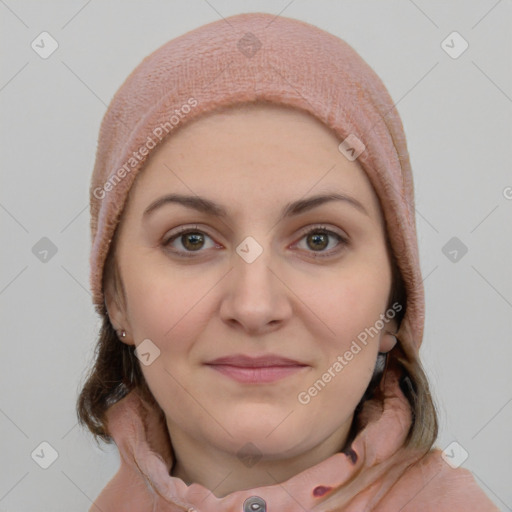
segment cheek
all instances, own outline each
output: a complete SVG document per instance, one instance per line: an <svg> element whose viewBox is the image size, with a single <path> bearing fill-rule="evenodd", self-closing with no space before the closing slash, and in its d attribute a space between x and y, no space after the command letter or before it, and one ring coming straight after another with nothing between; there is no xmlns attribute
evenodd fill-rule
<svg viewBox="0 0 512 512"><path fill-rule="evenodd" d="M327 341L336 344L338 349L342 349L366 329L372 327L385 311L390 287L390 278L385 271L377 271L367 267L359 271L353 267L346 268L337 275L321 282L322 286L314 287L315 291L309 293L308 302L327 328L328 335L322 337Z"/></svg>
<svg viewBox="0 0 512 512"><path fill-rule="evenodd" d="M218 279L211 280L205 275L194 277L185 273L169 273L160 267L159 272L147 270L135 273L124 283L129 300L128 311L136 343L148 338L160 349L160 356L150 365L141 365L141 370L150 389L155 398L172 422L187 430L191 424L199 425L205 423L204 413L196 400L202 400L202 388L190 379L191 371L190 360L195 341L199 336L212 312L206 309L208 305L207 294Z"/></svg>
<svg viewBox="0 0 512 512"><path fill-rule="evenodd" d="M202 324L208 319L204 309L206 302L201 300L211 286L205 276L195 280L183 275L169 274L165 272L154 270L134 273L125 283L126 291L128 298L128 313L131 325L136 342L149 338L163 351L179 352L186 348L186 340L193 339L195 334L202 329Z"/></svg>
<svg viewBox="0 0 512 512"><path fill-rule="evenodd" d="M324 283L323 291L317 290L309 298L324 326L328 326L328 330L323 329L324 336L316 336L315 341L321 354L315 374L308 381L307 386L302 389L301 404L308 402L306 410L324 424L325 428L329 428L345 419L350 412L354 410L364 393L374 371L380 337L380 332L375 330L375 325L386 308L390 282L385 272L377 272L367 267L365 272L356 272L353 267Z"/></svg>

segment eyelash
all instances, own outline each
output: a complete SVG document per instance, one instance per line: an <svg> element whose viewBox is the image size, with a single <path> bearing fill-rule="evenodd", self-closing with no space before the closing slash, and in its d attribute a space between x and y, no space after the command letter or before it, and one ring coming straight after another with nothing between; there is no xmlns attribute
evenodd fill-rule
<svg viewBox="0 0 512 512"><path fill-rule="evenodd" d="M348 239L322 225L318 225L308 229L300 234L299 242L305 237L313 233L320 233L334 236L339 240L341 248L328 251L324 253L321 251L317 252L313 251L307 251L312 253L314 258L325 258L330 257L339 252L348 244ZM163 247L167 249L172 242L184 234L193 233L199 233L207 236L213 240L212 237L203 231L189 227L182 227L166 239L162 244ZM179 257L187 258L196 257L196 253L204 252L203 250L193 251L178 251L174 249L168 249Z"/></svg>

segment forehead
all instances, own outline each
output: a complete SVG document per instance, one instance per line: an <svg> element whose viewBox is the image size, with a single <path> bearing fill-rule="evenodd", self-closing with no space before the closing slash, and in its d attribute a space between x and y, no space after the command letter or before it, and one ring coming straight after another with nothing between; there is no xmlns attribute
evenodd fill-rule
<svg viewBox="0 0 512 512"><path fill-rule="evenodd" d="M332 130L310 114L291 107L268 104L244 104L208 113L182 127L174 134L166 139L153 151L132 188L130 203L139 203L140 208L158 195L168 192L177 192L211 197L227 204L235 197L240 200L258 197L260 205L264 197L270 202L284 203L310 193L337 191L355 196L376 216L380 215L377 197L364 171L356 161L350 161L337 149L340 141Z"/></svg>

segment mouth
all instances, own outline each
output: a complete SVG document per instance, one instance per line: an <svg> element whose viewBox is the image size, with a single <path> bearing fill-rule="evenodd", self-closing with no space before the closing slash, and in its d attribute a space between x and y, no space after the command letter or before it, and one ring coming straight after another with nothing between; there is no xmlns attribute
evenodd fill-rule
<svg viewBox="0 0 512 512"><path fill-rule="evenodd" d="M291 359L275 355L269 355L254 357L243 355L235 355L233 356L218 358L204 364L219 373L240 383L257 384L271 383L285 378L295 374L309 367L307 364Z"/></svg>

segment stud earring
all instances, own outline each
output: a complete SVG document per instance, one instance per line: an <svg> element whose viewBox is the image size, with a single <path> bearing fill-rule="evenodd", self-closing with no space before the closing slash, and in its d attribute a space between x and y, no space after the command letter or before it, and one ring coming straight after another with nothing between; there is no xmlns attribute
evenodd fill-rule
<svg viewBox="0 0 512 512"><path fill-rule="evenodd" d="M119 330L117 330L117 336L120 338L125 338L126 336L126 331L121 329Z"/></svg>

